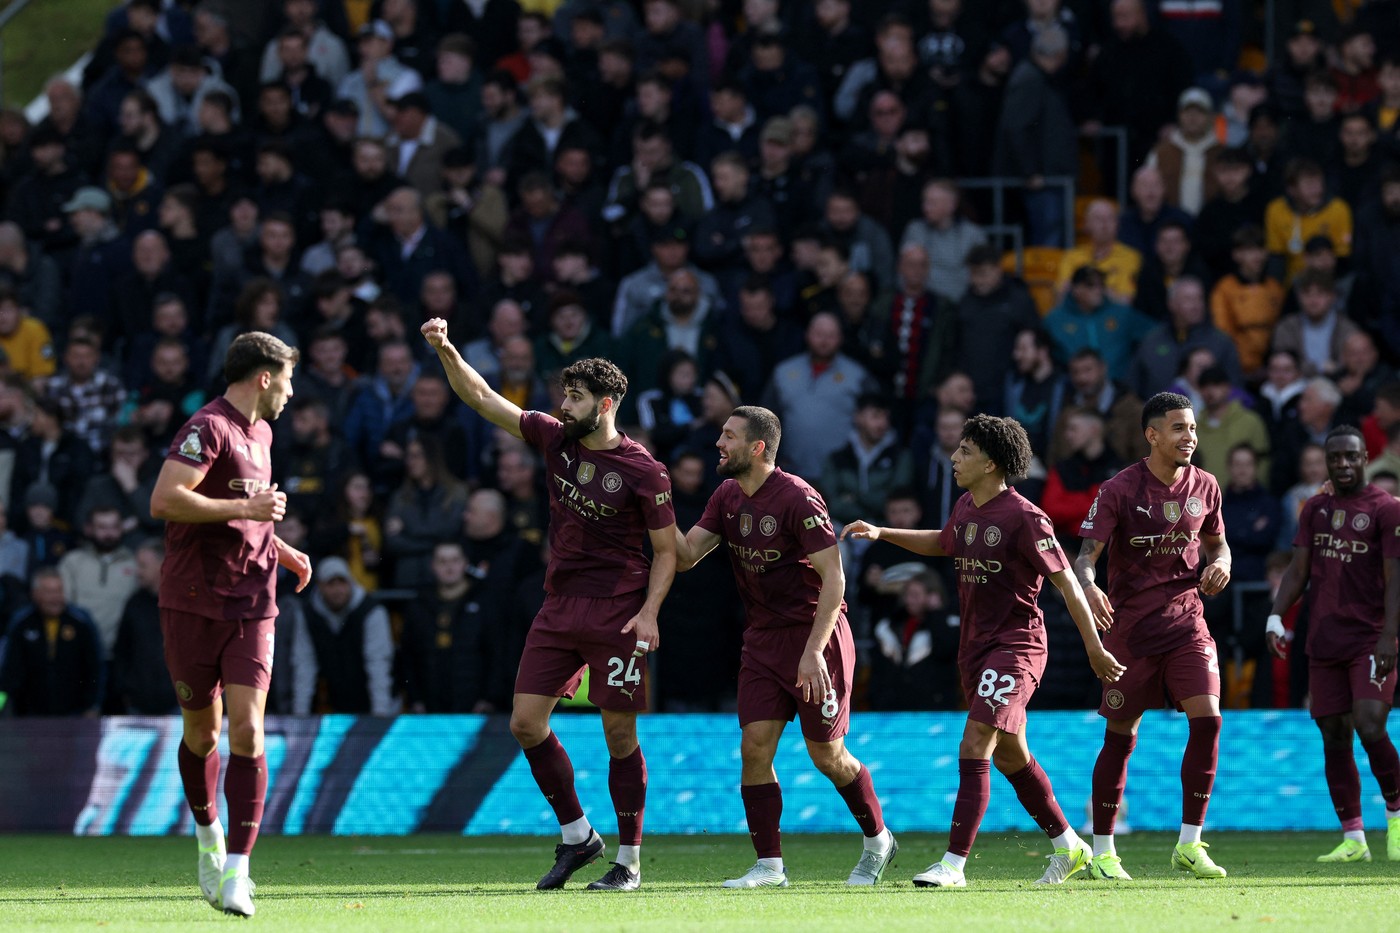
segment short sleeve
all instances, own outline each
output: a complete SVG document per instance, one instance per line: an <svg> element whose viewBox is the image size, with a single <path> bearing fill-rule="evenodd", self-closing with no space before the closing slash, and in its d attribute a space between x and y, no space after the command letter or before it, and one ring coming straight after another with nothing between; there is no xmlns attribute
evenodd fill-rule
<svg viewBox="0 0 1400 933"><path fill-rule="evenodd" d="M1225 534L1222 506L1222 495L1218 484L1213 477L1209 480L1208 509L1203 521L1200 532L1203 535L1219 536Z"/></svg>
<svg viewBox="0 0 1400 933"><path fill-rule="evenodd" d="M675 523L675 518L670 478L664 467L654 462L640 471L636 486L639 503L647 528L654 531L665 528Z"/></svg>
<svg viewBox="0 0 1400 933"><path fill-rule="evenodd" d="M950 514L949 519L939 533L939 548L945 554L951 556L956 554L958 538L956 521L955 516Z"/></svg>
<svg viewBox="0 0 1400 933"><path fill-rule="evenodd" d="M226 433L223 428L222 419L210 412L201 410L180 428L168 448L165 459L192 466L205 474L227 447Z"/></svg>
<svg viewBox="0 0 1400 933"><path fill-rule="evenodd" d="M1297 526L1292 542L1294 548L1310 546L1311 536L1311 516L1316 496L1305 501L1298 515ZM1400 527L1395 530L1400 534ZM1390 556L1387 551L1386 556Z"/></svg>
<svg viewBox="0 0 1400 933"><path fill-rule="evenodd" d="M719 516L723 508L720 501L724 493L724 485L709 497L702 515L697 523L697 527L723 538L724 534L724 527Z"/></svg>
<svg viewBox="0 0 1400 933"><path fill-rule="evenodd" d="M1400 558L1400 501L1388 496L1386 501L1378 512L1377 520L1381 527L1380 532L1382 539L1382 553L1384 558Z"/></svg>
<svg viewBox="0 0 1400 933"><path fill-rule="evenodd" d="M836 536L824 502L813 490L794 489L786 511L790 530L797 538L803 554L813 554L837 545Z"/></svg>
<svg viewBox="0 0 1400 933"><path fill-rule="evenodd" d="M1069 568L1069 562L1055 534L1051 520L1038 510L1027 510L1024 514L1021 530L1023 541L1023 550L1028 562L1039 574L1046 577Z"/></svg>
<svg viewBox="0 0 1400 933"><path fill-rule="evenodd" d="M522 412L520 420L521 435L527 444L539 450L544 450L559 440L563 432L563 424L549 414L533 410Z"/></svg>
<svg viewBox="0 0 1400 933"><path fill-rule="evenodd" d="M1106 542L1111 538L1117 523L1116 497L1108 485L1104 483L1097 494L1080 526L1080 534L1082 538Z"/></svg>

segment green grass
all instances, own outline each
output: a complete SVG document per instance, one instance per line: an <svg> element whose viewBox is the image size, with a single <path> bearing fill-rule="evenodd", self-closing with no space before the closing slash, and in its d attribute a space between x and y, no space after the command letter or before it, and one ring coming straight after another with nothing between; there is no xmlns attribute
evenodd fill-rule
<svg viewBox="0 0 1400 933"><path fill-rule="evenodd" d="M86 52L94 47L100 37L105 14L121 0L33 0L29 7L20 13L0 35L4 50L0 58L0 78L3 82L3 102L6 107L22 107L39 94L48 78L67 68ZM11 0L0 0L0 7L8 6Z"/></svg>
<svg viewBox="0 0 1400 933"><path fill-rule="evenodd" d="M581 889L606 866L588 866L564 892L536 893L534 882L552 860L552 840L512 837L415 836L404 838L264 837L252 861L261 923L277 930L454 930L475 927L528 930L744 929L786 932L807 925L827 931L943 928L992 931L1077 930L1094 931L1264 929L1396 929L1395 906L1400 890L1400 863L1386 862L1383 837L1373 833L1373 864L1319 865L1313 859L1336 844L1336 834L1214 834L1212 855L1231 872L1223 881L1198 881L1167 867L1172 839L1159 833L1125 836L1120 853L1137 882L1116 887L1077 878L1054 890L1034 887L1048 850L1044 837L989 835L979 838L965 891L915 889L908 880L941 853L945 837L911 834L901 838L902 852L883 885L873 890L849 890L842 883L859 852L856 837L792 835L784 840L792 887L785 890L723 891L717 883L748 868L753 852L744 836L650 837L644 849L643 889L633 894L591 894ZM233 922L204 905L195 886L193 840L0 836L0 924L7 929L144 930Z"/></svg>

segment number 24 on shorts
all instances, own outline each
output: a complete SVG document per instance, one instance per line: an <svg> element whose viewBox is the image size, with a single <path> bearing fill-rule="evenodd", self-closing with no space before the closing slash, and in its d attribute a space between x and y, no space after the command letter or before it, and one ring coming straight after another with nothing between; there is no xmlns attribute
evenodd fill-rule
<svg viewBox="0 0 1400 933"><path fill-rule="evenodd" d="M1008 674L1000 674L992 669L985 669L982 673L977 689L978 696L1006 706L1009 702L1008 696L1016 687L1016 681L1014 677Z"/></svg>
<svg viewBox="0 0 1400 933"><path fill-rule="evenodd" d="M609 672L607 680L607 685L615 687L623 687L629 684L640 684L642 679L642 669L638 664L639 659L634 655L625 659L618 657L609 658L608 664Z"/></svg>

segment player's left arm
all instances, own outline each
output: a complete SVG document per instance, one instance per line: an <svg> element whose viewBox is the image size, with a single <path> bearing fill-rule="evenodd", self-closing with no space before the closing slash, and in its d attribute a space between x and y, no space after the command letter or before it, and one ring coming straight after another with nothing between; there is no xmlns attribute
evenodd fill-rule
<svg viewBox="0 0 1400 933"><path fill-rule="evenodd" d="M1209 563L1201 577L1200 588L1204 595L1211 596L1219 594L1229 582L1231 577L1232 558L1230 550L1223 533L1217 534L1203 534L1201 540Z"/></svg>
<svg viewBox="0 0 1400 933"><path fill-rule="evenodd" d="M671 586L675 576L677 564L677 527L674 522L665 527L648 531L653 550L646 600L642 608L622 629L622 633L635 633L637 641L635 655L640 657L659 648L659 634L658 615L660 606Z"/></svg>
<svg viewBox="0 0 1400 933"><path fill-rule="evenodd" d="M279 565L295 573L298 579L298 583L295 592L300 593L308 586L312 576L312 568L311 561L308 555L288 544L279 537L274 534L273 541L277 551L277 557Z"/></svg>
<svg viewBox="0 0 1400 933"><path fill-rule="evenodd" d="M1377 678L1383 678L1396 668L1397 654L1397 632L1400 632L1400 558L1392 558L1386 557L1383 564L1385 581L1384 602L1384 616L1381 633L1373 653Z"/></svg>
<svg viewBox="0 0 1400 933"><path fill-rule="evenodd" d="M1048 575L1062 597L1081 636L1090 660L1091 666L1097 676L1106 683L1113 683L1121 677L1126 668L1102 644L1093 615L1082 588L1074 574L1068 568Z"/></svg>
<svg viewBox="0 0 1400 933"><path fill-rule="evenodd" d="M677 554L677 572L686 572L695 566L719 544L722 539L720 535L697 524L688 532L683 535L675 525L675 542Z"/></svg>
<svg viewBox="0 0 1400 933"><path fill-rule="evenodd" d="M841 603L845 589L845 578L838 547L834 545L807 555L808 559L822 581L812 629L799 663L796 686L802 689L804 701L822 703L832 690L832 680L824 656L824 651L838 623Z"/></svg>

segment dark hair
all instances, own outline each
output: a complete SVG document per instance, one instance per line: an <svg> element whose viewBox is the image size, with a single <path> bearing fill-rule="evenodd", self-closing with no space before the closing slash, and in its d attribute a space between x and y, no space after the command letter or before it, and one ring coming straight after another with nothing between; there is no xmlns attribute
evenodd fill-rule
<svg viewBox="0 0 1400 933"><path fill-rule="evenodd" d="M1148 399L1143 408L1141 420L1141 425L1144 430L1149 426L1150 422L1164 416L1170 411L1179 410L1189 410L1193 408L1191 400L1183 395L1171 392L1159 392Z"/></svg>
<svg viewBox="0 0 1400 933"><path fill-rule="evenodd" d="M287 364L296 365L300 357L299 351L272 335L264 332L256 331L240 335L233 340L227 351L223 371L224 380L232 386L264 371L279 370Z"/></svg>
<svg viewBox="0 0 1400 933"><path fill-rule="evenodd" d="M1309 158L1300 157L1290 160L1287 164L1285 170L1285 179L1286 185L1291 186L1295 184L1305 176L1325 177L1325 172L1319 163Z"/></svg>
<svg viewBox="0 0 1400 933"><path fill-rule="evenodd" d="M864 392L859 395L856 401L856 411L868 408L873 408L888 412L892 410L892 403L888 396L878 392Z"/></svg>
<svg viewBox="0 0 1400 933"><path fill-rule="evenodd" d="M1216 166L1229 165L1253 168L1253 161L1244 147L1228 147L1221 150L1217 156L1215 162Z"/></svg>
<svg viewBox="0 0 1400 933"><path fill-rule="evenodd" d="M1105 363L1103 355L1100 351L1092 347L1083 347L1071 355L1068 362L1071 364L1085 359L1091 359L1100 364Z"/></svg>
<svg viewBox="0 0 1400 933"><path fill-rule="evenodd" d="M965 258L965 266L972 267L991 265L1000 268L1001 254L995 247L988 244L982 244L971 248Z"/></svg>
<svg viewBox="0 0 1400 933"><path fill-rule="evenodd" d="M691 354L682 349L673 349L666 352L660 359L658 363L658 385L664 390L669 390L671 377L674 371L682 365L688 364L695 368L697 380L700 374L698 363Z"/></svg>
<svg viewBox="0 0 1400 933"><path fill-rule="evenodd" d="M1360 429L1350 424L1343 424L1332 428L1325 437L1324 442L1324 446L1333 439L1339 437L1355 437L1361 444L1363 451L1366 449L1365 437Z"/></svg>
<svg viewBox="0 0 1400 933"><path fill-rule="evenodd" d="M1400 380L1393 380L1382 384L1375 389L1374 396L1376 400L1383 400L1395 407L1400 407Z"/></svg>
<svg viewBox="0 0 1400 933"><path fill-rule="evenodd" d="M1336 293L1336 286L1332 276L1324 270L1316 269L1304 269L1295 277L1294 288L1299 294L1308 289L1319 289L1332 293Z"/></svg>
<svg viewBox="0 0 1400 933"><path fill-rule="evenodd" d="M1029 333L1037 350L1044 350L1048 351L1053 350L1054 345L1051 337L1048 331L1039 325L1020 327L1014 336L1018 337L1023 333Z"/></svg>
<svg viewBox="0 0 1400 933"><path fill-rule="evenodd" d="M961 437L975 444L1000 468L1007 479L1024 476L1029 469L1033 455L1029 438L1023 426L1014 419L981 414L968 419L963 426Z"/></svg>
<svg viewBox="0 0 1400 933"><path fill-rule="evenodd" d="M1257 248L1264 248L1266 244L1265 234L1261 227L1255 224L1247 224L1236 229L1232 237L1232 248L1236 249Z"/></svg>
<svg viewBox="0 0 1400 933"><path fill-rule="evenodd" d="M746 425L744 433L746 442L763 441L765 445L763 456L766 463L774 463L782 434L781 423L777 415L769 409L759 406L746 405L737 407L732 411L732 416L744 419Z"/></svg>
<svg viewBox="0 0 1400 933"><path fill-rule="evenodd" d="M277 297L280 311L284 299L280 286L270 278L258 277L248 281L236 299L234 311L235 320L242 326L251 326L254 313L258 305L266 295L271 294Z"/></svg>
<svg viewBox="0 0 1400 933"><path fill-rule="evenodd" d="M590 358L577 361L563 370L560 375L559 384L566 389L573 387L583 388L596 398L607 397L619 403L626 394L628 387L628 379L618 366L609 360L601 358Z"/></svg>

